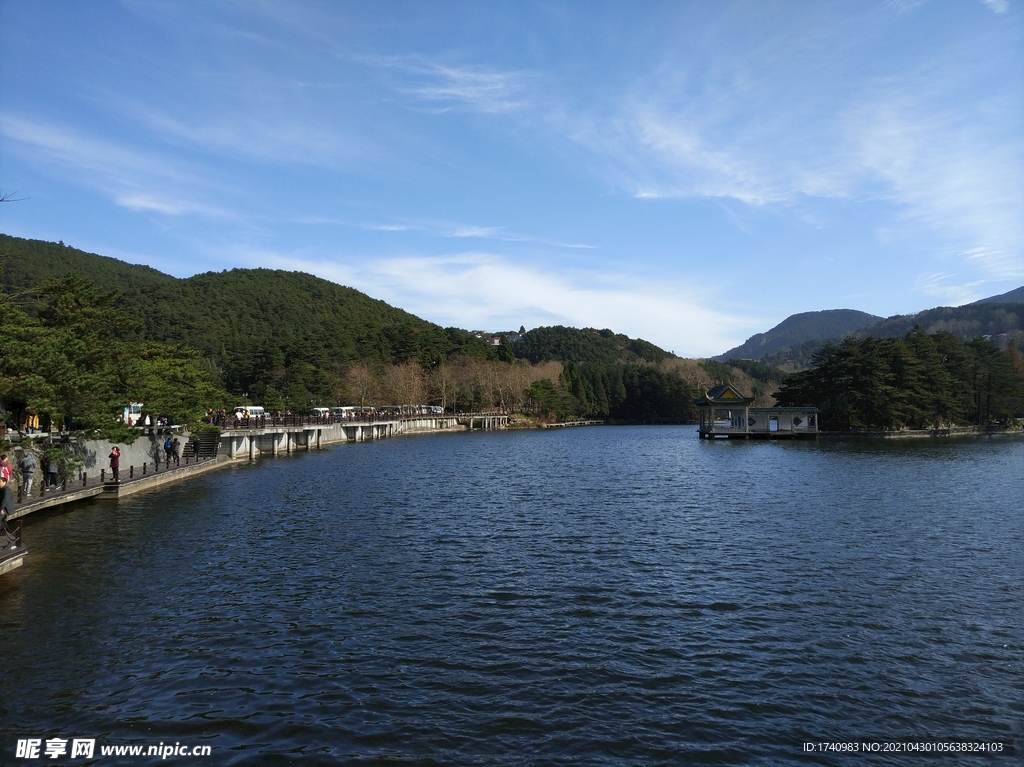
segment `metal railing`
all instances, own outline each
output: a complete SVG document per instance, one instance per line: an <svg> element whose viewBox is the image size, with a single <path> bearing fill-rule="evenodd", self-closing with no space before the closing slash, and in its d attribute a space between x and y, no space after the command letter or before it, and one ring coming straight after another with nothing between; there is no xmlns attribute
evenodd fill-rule
<svg viewBox="0 0 1024 767"><path fill-rule="evenodd" d="M101 486L114 479L110 469L104 468L97 474L89 475L86 471L78 472L76 477L62 476L56 484L40 483L34 496L25 493L23 482L17 485L16 504L32 503L52 495L72 493L85 489ZM129 465L126 473L124 469L119 470L119 481L135 481L170 471L207 462L216 458L216 452L197 454L190 448L179 455L174 455L170 461L157 459L152 462L143 462L141 466Z"/></svg>
<svg viewBox="0 0 1024 767"><path fill-rule="evenodd" d="M207 423L231 430L260 429L278 427L300 427L326 425L370 423L429 417L455 417L493 415L505 415L498 411L482 413L418 413L379 411L354 413L350 416L319 415L297 415L288 413L254 417L247 417L221 413L208 419Z"/></svg>

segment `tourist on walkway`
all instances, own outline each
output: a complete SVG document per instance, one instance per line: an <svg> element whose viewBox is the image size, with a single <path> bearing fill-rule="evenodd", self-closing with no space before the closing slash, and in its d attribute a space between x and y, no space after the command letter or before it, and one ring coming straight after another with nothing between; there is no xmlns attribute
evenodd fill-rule
<svg viewBox="0 0 1024 767"><path fill-rule="evenodd" d="M15 503L13 493L6 478L0 477L0 527L4 527L15 510Z"/></svg>
<svg viewBox="0 0 1024 767"><path fill-rule="evenodd" d="M2 454L0 457L0 477L3 478L5 482L10 482L14 472L13 468L9 462L7 454Z"/></svg>
<svg viewBox="0 0 1024 767"><path fill-rule="evenodd" d="M172 462L172 452L174 449L172 441L168 435L163 445L165 454L166 464L169 468Z"/></svg>
<svg viewBox="0 0 1024 767"><path fill-rule="evenodd" d="M19 464L23 479L23 493L26 497L31 495L32 486L37 465L36 458L32 452L28 451Z"/></svg>
<svg viewBox="0 0 1024 767"><path fill-rule="evenodd" d="M112 478L114 482L119 482L119 474L120 452L119 447L113 446L109 457L110 467L112 474Z"/></svg>
<svg viewBox="0 0 1024 767"><path fill-rule="evenodd" d="M180 454L180 444L179 440L175 437L172 442L171 454L173 457L173 461L175 466L179 466Z"/></svg>
<svg viewBox="0 0 1024 767"><path fill-rule="evenodd" d="M47 462L47 487L57 488L58 468L56 461L49 459Z"/></svg>

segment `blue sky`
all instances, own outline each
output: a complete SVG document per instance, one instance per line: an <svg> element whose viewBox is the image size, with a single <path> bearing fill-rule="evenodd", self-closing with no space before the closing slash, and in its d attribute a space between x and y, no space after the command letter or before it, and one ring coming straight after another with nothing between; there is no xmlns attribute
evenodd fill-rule
<svg viewBox="0 0 1024 767"><path fill-rule="evenodd" d="M1024 4L1018 0L803 2L102 2L0 2L0 191L28 199L0 205L0 232L55 241L182 276L237 267L295 268L346 284L442 325L493 330L556 324L613 328L689 357L718 354L799 311L849 307L885 316L975 300L1024 285Z"/></svg>

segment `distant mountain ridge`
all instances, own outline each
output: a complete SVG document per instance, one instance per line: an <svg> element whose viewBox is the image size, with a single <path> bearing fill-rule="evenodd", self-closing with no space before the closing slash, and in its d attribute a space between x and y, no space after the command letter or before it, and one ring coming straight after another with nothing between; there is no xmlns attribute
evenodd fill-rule
<svg viewBox="0 0 1024 767"><path fill-rule="evenodd" d="M1020 345L1024 342L1024 286L1003 294L982 299L971 304L955 307L938 307L907 315L896 315L885 319L858 312L850 313L851 325L857 323L857 314L871 319L859 327L848 327L841 332L825 333L828 324L815 322L816 315L828 315L832 312L812 312L793 315L766 333L753 336L744 344L713 359L724 361L731 359L752 359L790 369L800 369L809 366L812 355L827 341L836 342L847 336L880 338L903 336L918 325L929 334L945 330L965 341L981 336L988 337L1001 347L1013 339ZM792 343L786 342L800 333L805 337ZM784 333L791 327L798 329L798 333ZM851 310L832 310L837 313Z"/></svg>
<svg viewBox="0 0 1024 767"><path fill-rule="evenodd" d="M732 359L761 359L806 342L843 337L884 318L856 310L838 309L798 313L789 317L768 331L751 336L745 343L713 358L720 361Z"/></svg>
<svg viewBox="0 0 1024 767"><path fill-rule="evenodd" d="M980 299L973 304L992 303L1011 303L1024 302L1024 285L1006 293L986 298Z"/></svg>

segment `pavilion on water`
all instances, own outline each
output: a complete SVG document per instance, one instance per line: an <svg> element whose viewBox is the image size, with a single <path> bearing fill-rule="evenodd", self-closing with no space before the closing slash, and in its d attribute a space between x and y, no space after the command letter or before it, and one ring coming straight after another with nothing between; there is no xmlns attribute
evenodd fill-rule
<svg viewBox="0 0 1024 767"><path fill-rule="evenodd" d="M700 438L712 438L722 436L732 438L777 438L816 437L818 433L818 409L813 407L784 407L756 408L750 406L755 398L745 396L731 384L727 383L716 386L705 392L701 398L694 400L700 411L699 434Z"/></svg>

